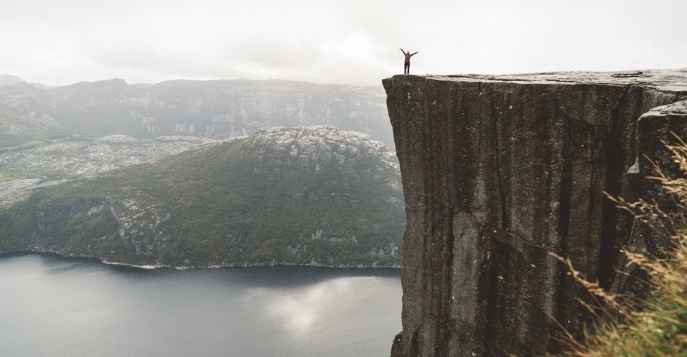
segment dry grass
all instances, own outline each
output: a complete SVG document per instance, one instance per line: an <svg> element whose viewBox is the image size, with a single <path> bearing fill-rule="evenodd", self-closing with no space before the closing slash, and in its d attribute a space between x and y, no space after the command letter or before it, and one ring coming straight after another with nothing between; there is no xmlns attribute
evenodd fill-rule
<svg viewBox="0 0 687 357"><path fill-rule="evenodd" d="M687 356L687 180L683 178L669 178L658 165L653 165L658 175L649 178L659 182L672 199L673 207L670 212L663 212L656 202L640 201L632 203L612 198L617 203L619 208L627 210L657 233L667 239L673 246L663 259L653 259L640 254L624 251L631 264L636 264L652 277L651 286L654 292L648 300L642 303L641 309L633 309L621 304L618 296L607 293L596 284L586 281L573 267L569 259L557 258L569 267L571 275L588 289L606 309L602 310L588 306L600 318L601 324L593 333L587 332L583 342L570 339L568 356L592 357L625 356L637 357L644 356ZM678 139L678 145L663 144L673 153L673 160L681 172L681 177L687 177L687 144ZM607 309L613 309L624 318L618 319L613 317Z"/></svg>

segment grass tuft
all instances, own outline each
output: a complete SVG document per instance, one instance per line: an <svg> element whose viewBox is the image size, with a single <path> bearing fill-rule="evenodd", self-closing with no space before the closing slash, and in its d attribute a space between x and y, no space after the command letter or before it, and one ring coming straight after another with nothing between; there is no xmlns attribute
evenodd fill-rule
<svg viewBox="0 0 687 357"><path fill-rule="evenodd" d="M599 325L593 332L586 330L584 341L569 340L567 356L593 357L624 356L687 356L687 180L683 178L669 178L659 166L652 162L657 175L649 178L658 181L672 199L671 212L664 212L655 201L640 200L631 203L618 198L610 197L622 209L629 211L638 219L670 242L671 248L661 260L641 254L623 251L628 258L630 264L635 264L646 272L651 278L650 285L653 291L649 298L638 305L628 306L619 295L610 294L599 287L597 283L586 281L574 268L570 260L555 256L569 267L571 275L582 285L606 307L602 310L587 305L599 318ZM678 138L678 143L674 145L663 143L672 153L673 160L683 177L687 177L687 144Z"/></svg>

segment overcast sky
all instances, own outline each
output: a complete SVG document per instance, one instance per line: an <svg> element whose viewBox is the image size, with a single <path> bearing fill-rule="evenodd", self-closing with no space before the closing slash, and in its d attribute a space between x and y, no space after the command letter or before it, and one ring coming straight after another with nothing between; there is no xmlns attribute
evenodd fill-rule
<svg viewBox="0 0 687 357"><path fill-rule="evenodd" d="M514 73L571 70L614 70L687 67L687 0L424 0L128 0L105 1L89 0L5 0L0 5L0 73L16 75L28 81L52 85L66 85L81 81L121 78L130 83L153 83L173 79L288 79L319 83L380 84L380 79L403 71L403 58L399 48L420 52L412 58L411 74Z"/></svg>

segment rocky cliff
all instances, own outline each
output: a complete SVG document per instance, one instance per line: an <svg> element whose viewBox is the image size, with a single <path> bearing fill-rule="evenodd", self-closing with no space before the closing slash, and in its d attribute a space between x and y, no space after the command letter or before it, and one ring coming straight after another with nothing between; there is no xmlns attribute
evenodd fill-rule
<svg viewBox="0 0 687 357"><path fill-rule="evenodd" d="M605 73L556 73L496 76L397 76L383 80L402 176L407 218L403 264L403 330L394 341L392 356L475 356L528 355L557 350L557 338L563 336L561 326L576 334L590 317L576 300L585 296L567 274L567 269L548 254L552 252L572 259L576 267L591 280L599 280L602 286L622 291L628 287L614 274L614 266L623 267L618 250L632 237L636 242L650 239L633 231L632 218L618 211L602 193L637 198L644 184L643 154L654 155L659 148L658 139L668 138L671 130L685 131L686 116L674 110L654 111L637 120L654 107L687 99L687 70Z"/></svg>

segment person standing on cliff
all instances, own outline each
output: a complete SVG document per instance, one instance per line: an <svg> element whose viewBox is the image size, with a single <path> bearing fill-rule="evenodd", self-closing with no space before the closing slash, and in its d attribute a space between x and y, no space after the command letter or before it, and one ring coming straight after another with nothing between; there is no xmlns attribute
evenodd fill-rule
<svg viewBox="0 0 687 357"><path fill-rule="evenodd" d="M419 52L416 52L412 54L410 54L410 51L404 51L401 47L400 49L405 56L404 69L404 74L409 74L410 62L410 58L414 55L418 53Z"/></svg>

